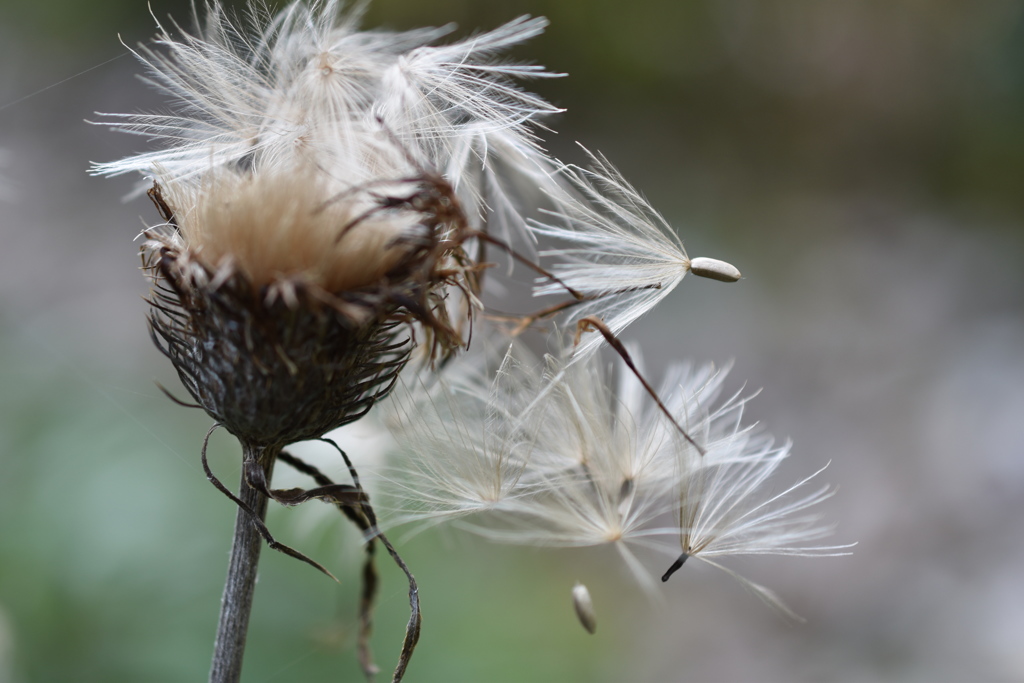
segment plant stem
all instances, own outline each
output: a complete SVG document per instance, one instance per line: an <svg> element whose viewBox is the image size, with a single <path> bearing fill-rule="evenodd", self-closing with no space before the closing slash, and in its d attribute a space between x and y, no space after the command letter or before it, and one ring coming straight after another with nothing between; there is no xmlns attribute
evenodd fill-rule
<svg viewBox="0 0 1024 683"><path fill-rule="evenodd" d="M209 679L209 683L237 683L240 679L248 626L256 580L259 558L263 540L249 513L239 507L236 513L233 542L227 577L222 597L220 616ZM266 496L247 485L243 468L243 473L238 496L250 509L254 510L261 520L265 518L268 500ZM276 457L276 451L272 449L262 450L243 444L244 458L256 458L263 467L269 482Z"/></svg>

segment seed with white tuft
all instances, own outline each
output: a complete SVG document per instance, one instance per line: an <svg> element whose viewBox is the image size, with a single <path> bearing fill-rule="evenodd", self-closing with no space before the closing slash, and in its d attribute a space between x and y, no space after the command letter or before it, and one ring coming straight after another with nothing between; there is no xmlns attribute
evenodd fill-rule
<svg viewBox="0 0 1024 683"><path fill-rule="evenodd" d="M732 265L726 262L715 259L703 257L700 257L690 260L690 272L695 275L725 282L733 282L738 281L741 277L740 271Z"/></svg>
<svg viewBox="0 0 1024 683"><path fill-rule="evenodd" d="M573 601L575 610L580 622L587 631L592 634L596 632L596 618L590 594L586 586L578 582L572 590Z"/></svg>
<svg viewBox="0 0 1024 683"><path fill-rule="evenodd" d="M662 582L667 582L672 575L683 566L685 562L689 557L688 553L684 552L677 558L661 578Z"/></svg>

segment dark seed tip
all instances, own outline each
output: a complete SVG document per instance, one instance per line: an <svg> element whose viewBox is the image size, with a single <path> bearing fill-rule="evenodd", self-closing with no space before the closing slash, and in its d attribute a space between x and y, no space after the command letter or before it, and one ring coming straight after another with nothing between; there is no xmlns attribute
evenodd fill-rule
<svg viewBox="0 0 1024 683"><path fill-rule="evenodd" d="M669 568L661 578L662 582L667 582L674 573L682 567L689 555L684 552Z"/></svg>

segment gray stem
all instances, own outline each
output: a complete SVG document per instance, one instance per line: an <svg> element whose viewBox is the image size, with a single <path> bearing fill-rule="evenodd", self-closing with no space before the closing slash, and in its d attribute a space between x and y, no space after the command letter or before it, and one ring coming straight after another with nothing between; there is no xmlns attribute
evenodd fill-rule
<svg viewBox="0 0 1024 683"><path fill-rule="evenodd" d="M237 683L240 679L248 626L256 580L259 558L263 540L256 526L247 512L239 507L236 513L233 542L227 577L222 598L221 609L209 679L209 683ZM265 518L268 498L246 484L243 467L243 473L238 497L258 515L261 520ZM243 443L244 457L257 459L263 466L269 482L277 451L256 449Z"/></svg>

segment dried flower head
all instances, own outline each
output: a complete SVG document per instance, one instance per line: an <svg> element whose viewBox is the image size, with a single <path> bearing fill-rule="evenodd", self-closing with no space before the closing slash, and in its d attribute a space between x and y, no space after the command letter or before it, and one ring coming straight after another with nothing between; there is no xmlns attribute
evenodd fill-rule
<svg viewBox="0 0 1024 683"><path fill-rule="evenodd" d="M428 46L451 28L392 33L357 31L360 7L342 13L340 2L293 3L274 18L253 14L254 37L233 26L218 3L210 4L205 28L199 36L160 28L159 51L143 48L138 54L149 70L149 81L179 102L174 114L109 115L106 124L169 143L165 149L95 166L95 172L112 176L137 170L154 178L153 196L166 224L147 231L146 261L159 286L151 319L156 336L198 404L240 438L266 446L317 436L360 415L389 389L413 345L401 326L416 322L433 353L449 353L461 346L475 297L475 264L463 248L488 212L485 202L503 187L495 176L496 165L523 169L526 178L544 178L548 164L525 125L536 116L556 109L511 84L512 77L551 75L536 67L498 64L494 54L541 31L546 21L524 17L490 33L442 46ZM510 216L508 210L495 213L497 224Z"/></svg>
<svg viewBox="0 0 1024 683"><path fill-rule="evenodd" d="M390 387L409 354L409 341L398 333L402 324L414 320L423 324L446 351L456 348L462 339L449 322L438 291L451 281L447 267L457 268L457 242L443 250L439 232L458 230L456 225L437 225L441 219L429 210L388 210L388 215L359 217L367 212L361 201L337 202L325 207L313 180L301 176L225 177L216 175L208 188L195 189L194 202L180 220L165 196L153 194L166 213L169 228L147 231L147 262L158 282L150 321L161 350L173 361L185 386L204 409L243 441L264 447L317 437L362 415ZM168 192L171 202L188 193L188 188Z"/></svg>

